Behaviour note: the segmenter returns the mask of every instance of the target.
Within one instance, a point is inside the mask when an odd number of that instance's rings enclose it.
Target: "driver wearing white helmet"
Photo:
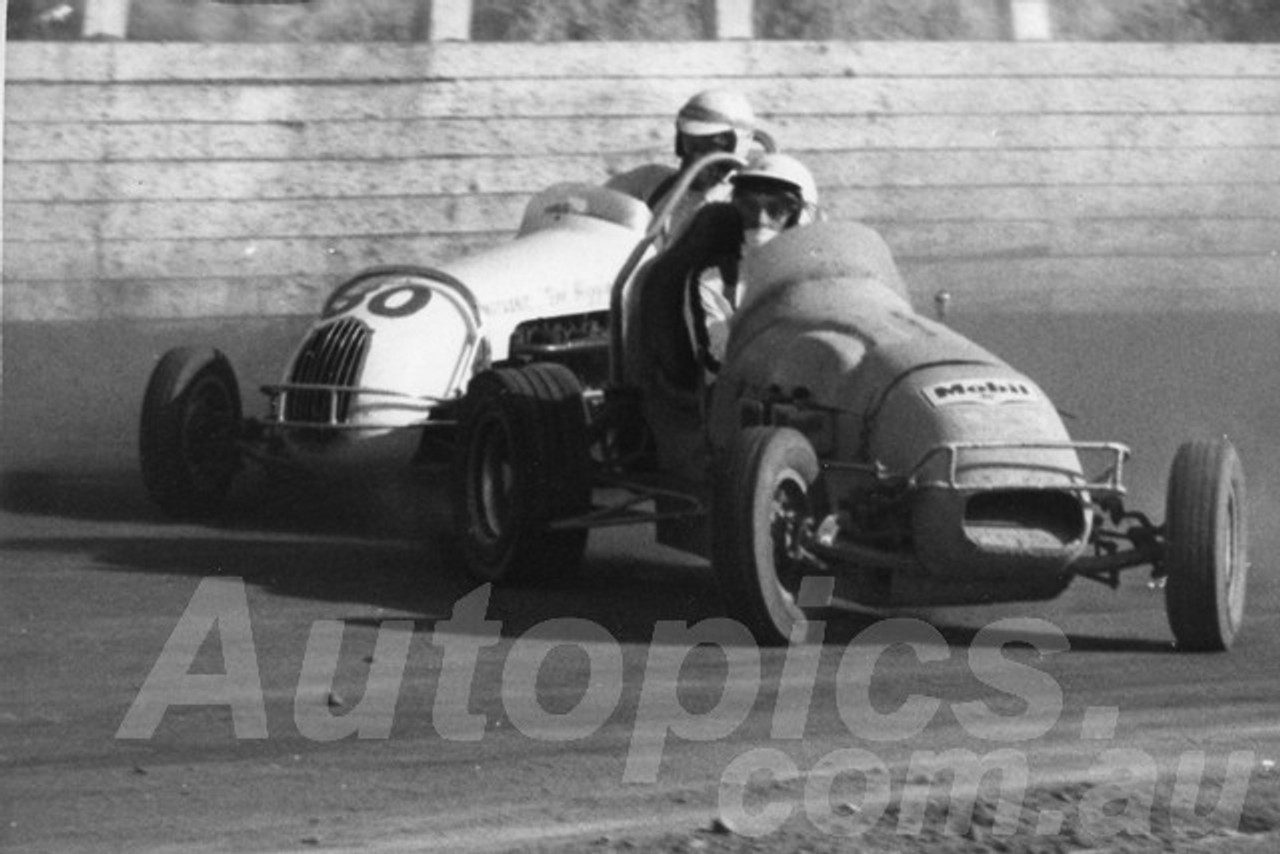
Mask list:
[[[750,284],[739,280],[740,260],[785,230],[809,223],[818,217],[816,185],[809,170],[793,157],[774,153],[759,156],[730,177],[731,201],[708,204],[700,209],[680,236],[653,260],[638,295],[637,314],[643,321],[637,336],[646,420],[668,428],[654,431],[658,461],[664,468],[697,479],[705,474],[708,450],[703,431],[707,393],[715,380],[725,354],[733,312]]]
[[[714,260],[691,277],[685,308],[685,318],[706,382],[713,382],[724,356],[729,334],[729,323],[747,285],[740,278],[738,261],[743,253],[759,248],[785,230],[812,222],[818,215],[818,190],[811,172],[796,158],[780,153],[765,153],[731,176],[731,205],[741,225],[741,242],[733,251],[711,249],[707,257]],[[690,236],[704,231],[696,225],[690,228]]]
[[[757,121],[751,105],[741,93],[726,89],[710,89],[697,94],[682,107],[676,118],[675,152],[681,161],[681,171],[687,169],[701,157],[714,152],[727,152],[745,160],[749,155],[755,136]],[[704,192],[722,184],[732,169],[727,166],[704,170],[695,181],[693,187]],[[728,197],[727,191],[721,200]]]
[[[757,121],[751,105],[741,93],[730,89],[714,88],[697,93],[680,108],[675,121],[675,153],[680,159],[679,170],[654,163],[611,178],[605,185],[645,201],[654,212],[659,209],[678,180],[699,158],[714,152],[732,153],[745,161],[756,139]],[[689,192],[673,212],[667,228],[667,235],[677,236],[691,217],[704,203],[727,200],[731,194],[727,179],[733,167],[727,164],[705,169],[696,176]]]

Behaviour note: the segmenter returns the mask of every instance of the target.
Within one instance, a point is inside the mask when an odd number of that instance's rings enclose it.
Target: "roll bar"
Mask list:
[[[732,164],[738,168],[744,167],[747,162],[733,154],[725,152],[713,152],[700,158],[681,174],[651,219],[645,234],[627,258],[613,284],[610,295],[609,313],[610,321],[609,362],[609,379],[611,384],[618,385],[623,381],[623,363],[625,351],[623,337],[625,325],[622,316],[625,289],[654,242],[669,235],[671,218],[699,174],[708,167],[723,164]]]

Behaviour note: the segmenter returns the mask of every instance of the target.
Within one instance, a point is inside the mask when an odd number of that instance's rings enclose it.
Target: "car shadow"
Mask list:
[[[465,574],[445,536],[424,541],[374,539],[346,534],[306,535],[262,533],[203,535],[186,531],[171,536],[101,535],[62,537],[23,537],[0,540],[0,554],[84,554],[96,570],[188,577],[234,577],[273,595],[349,605],[357,603],[408,616],[422,631],[451,616],[457,602],[482,585]],[[578,579],[551,587],[526,585],[496,586],[491,589],[485,620],[501,622],[500,635],[514,638],[547,621],[568,618],[590,621],[603,627],[619,642],[648,643],[659,620],[696,621],[723,615],[716,587],[708,571],[665,563],[660,556],[627,558],[588,555],[586,568]],[[379,622],[369,617],[356,617],[353,624]]]
[[[237,478],[220,514],[196,521],[221,530],[307,533],[336,531],[373,536],[423,536],[432,524],[444,519],[444,507],[431,492],[431,481],[444,478],[444,471],[426,469],[375,479],[324,480],[300,473],[266,472],[254,466]],[[115,467],[89,467],[81,471],[63,467],[43,469],[9,469],[0,474],[0,511],[21,516],[47,516],[76,521],[175,526],[185,521],[171,518],[149,500],[138,470]]]
[[[455,603],[481,584],[467,574],[451,536],[444,470],[439,467],[380,481],[323,481],[302,477],[270,480],[258,475],[238,483],[222,517],[200,525],[171,520],[149,503],[137,472],[121,470],[22,470],[6,472],[0,484],[0,509],[9,514],[111,524],[109,528],[93,525],[86,533],[12,537],[0,541],[0,552],[87,553],[95,567],[109,571],[194,577],[233,576],[275,595],[341,603],[360,603],[408,615],[425,631],[452,614]],[[622,556],[591,548],[581,576],[554,586],[500,585],[492,589],[486,619],[501,622],[503,636],[514,637],[545,621],[563,618],[587,619],[607,629],[619,642],[649,642],[658,620],[696,621],[723,614],[711,573],[679,557],[668,557],[656,549]]]
[[[6,468],[0,475],[0,510],[6,513],[20,515],[50,516],[72,520],[100,522],[142,522],[158,518],[158,512],[149,505],[143,492],[140,474],[135,470],[128,471],[116,468],[89,467],[85,470]]]
[[[120,534],[95,529],[91,535],[13,538],[0,541],[0,552],[88,553],[96,566],[108,570],[198,577],[232,575],[273,594],[339,603],[361,603],[409,615],[422,631],[451,616],[455,603],[480,585],[467,574],[450,536],[448,508],[440,483],[445,473],[437,469],[380,482],[250,479],[238,486],[224,516],[208,527],[173,522],[148,503],[136,472],[107,470],[86,473],[29,470],[6,473],[0,485],[0,508],[9,513],[122,524]],[[518,637],[547,621],[569,619],[595,622],[621,643],[651,643],[659,621],[696,622],[726,616],[715,579],[706,563],[649,544],[648,534],[637,536],[644,548],[590,547],[581,575],[556,585],[497,585],[491,590],[485,619],[500,622],[503,637]],[[827,614],[824,645],[846,647],[863,643],[862,632],[893,614],[869,610],[845,610]],[[1173,651],[1170,644],[1153,640],[1064,633],[1072,651],[1157,653]],[[979,641],[979,629],[928,616],[902,615],[930,624],[952,648],[969,648]],[[983,631],[981,643],[1050,647],[1062,636]],[[372,623],[372,617],[353,617],[352,623]]]

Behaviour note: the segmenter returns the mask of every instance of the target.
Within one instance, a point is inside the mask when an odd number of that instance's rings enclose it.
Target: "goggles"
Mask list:
[[[696,158],[714,152],[735,152],[737,139],[735,132],[731,130],[715,134],[707,135],[694,135],[684,134],[682,138],[682,150],[687,157]]]
[[[793,193],[761,190],[749,190],[738,188],[734,191],[732,202],[750,223],[760,220],[761,215],[771,221],[789,222],[798,217],[803,208],[803,201]]]

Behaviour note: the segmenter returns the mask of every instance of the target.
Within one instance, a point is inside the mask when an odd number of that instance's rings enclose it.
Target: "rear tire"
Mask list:
[[[1179,649],[1187,651],[1224,651],[1230,648],[1243,622],[1248,568],[1245,487],[1242,465],[1233,446],[1226,439],[1193,441],[1181,445],[1174,459],[1168,487],[1164,565],[1167,573],[1166,604],[1168,619]]]
[[[185,347],[166,352],[151,374],[145,393],[139,429],[139,451],[143,481],[150,497],[165,513],[178,518],[201,518],[220,511],[242,461],[238,443],[242,428],[242,411],[238,385],[232,365],[220,351]]]
[[[549,582],[569,580],[579,572],[588,536],[587,529],[551,529],[552,522],[584,513],[590,508],[590,465],[587,421],[580,383],[572,372],[561,365],[538,363],[522,367],[489,370],[473,378],[463,403],[453,484],[454,523],[467,569],[478,579],[489,583],[515,580]]]
[[[729,616],[743,623],[762,645],[777,645],[811,640],[811,621],[797,598],[807,569],[798,553],[798,537],[803,526],[812,521],[813,511],[810,490],[819,473],[818,459],[810,441],[802,434],[791,428],[751,427],[737,437],[723,466],[715,472],[712,508],[712,562]]]

